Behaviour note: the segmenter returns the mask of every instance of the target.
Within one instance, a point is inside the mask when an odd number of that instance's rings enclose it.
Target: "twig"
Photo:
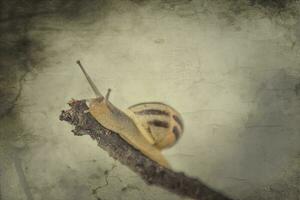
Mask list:
[[[157,185],[181,196],[186,196],[194,199],[209,200],[231,200],[220,192],[210,188],[196,178],[189,177],[183,173],[174,171],[163,167],[145,156],[133,147],[130,145],[117,134],[101,126],[90,114],[85,112],[88,108],[84,100],[78,100],[80,101],[73,100],[69,104],[71,109],[62,112],[59,120],[66,121],[75,126],[75,129],[71,131],[76,135],[89,135],[92,139],[96,140],[99,146],[106,151],[112,157],[128,167],[142,178],[148,185]]]

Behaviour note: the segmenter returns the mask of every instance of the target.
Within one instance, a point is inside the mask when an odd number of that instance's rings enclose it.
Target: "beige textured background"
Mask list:
[[[235,199],[282,199],[295,200],[300,199],[300,52],[299,44],[300,38],[299,4],[291,3],[284,9],[251,5],[246,1],[105,1],[95,0],[90,2],[54,1],[49,2],[37,1],[6,4],[2,3],[1,26],[1,70],[0,169],[0,200],[41,199],[45,200],[76,199],[98,200],[137,199],[182,199],[159,188],[145,185],[139,177],[112,159],[87,136],[75,137],[70,131],[72,127],[58,120],[59,113],[71,98],[80,99],[92,97],[93,94],[75,62],[79,58],[102,92],[112,87],[111,101],[122,109],[142,101],[162,101],[171,105],[182,113],[186,127],[184,135],[178,144],[164,153],[174,168],[201,179],[209,185],[224,192]]]

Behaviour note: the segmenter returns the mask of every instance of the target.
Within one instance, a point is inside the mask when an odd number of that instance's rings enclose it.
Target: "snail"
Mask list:
[[[81,69],[97,98],[88,99],[88,112],[104,127],[116,133],[129,144],[149,158],[154,161],[165,167],[170,168],[168,161],[164,157],[160,150],[173,146],[183,134],[184,126],[181,115],[175,109],[168,105],[160,102],[145,102],[136,104],[123,111],[118,108],[109,101],[111,89],[108,90],[105,96],[102,95],[85,70],[80,61],[76,61]]]

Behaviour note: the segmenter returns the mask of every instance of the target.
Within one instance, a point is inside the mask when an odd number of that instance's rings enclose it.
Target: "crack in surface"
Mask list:
[[[122,192],[131,191],[129,190],[134,190],[141,191],[140,188],[134,185],[127,185],[121,189]]]
[[[119,177],[115,176],[110,176],[110,173],[118,166],[114,164],[113,164],[111,168],[107,170],[104,171],[105,179],[105,184],[95,187],[97,188],[92,189],[92,195],[98,200],[102,199],[101,198],[97,196],[97,192],[98,190],[103,188],[107,186],[108,186],[109,182],[108,179],[109,177],[113,177],[117,178],[121,183],[122,181]]]
[[[18,154],[16,150],[14,150],[14,154],[12,156],[16,171],[17,172],[20,184],[24,191],[25,195],[27,199],[28,200],[33,200],[33,196],[30,190],[29,184],[27,180],[23,169],[22,166],[21,160],[17,154]]]
[[[0,120],[6,116],[6,115],[10,114],[15,107],[16,107],[16,103],[19,99],[21,95],[23,88],[23,84],[27,74],[31,71],[28,70],[22,74],[18,81],[18,90],[16,95],[14,99],[12,100],[11,105],[11,106],[7,108],[5,112],[1,115],[0,116]]]

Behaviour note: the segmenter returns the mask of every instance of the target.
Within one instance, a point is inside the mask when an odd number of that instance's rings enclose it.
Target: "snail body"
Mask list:
[[[111,90],[109,89],[105,97],[101,94],[79,61],[77,62],[84,74],[97,97],[89,100],[89,108],[88,112],[104,127],[120,135],[128,143],[148,157],[163,166],[169,168],[170,166],[168,162],[162,154],[160,150],[173,146],[182,135],[184,127],[181,115],[173,108],[166,104],[159,102],[145,102],[134,105],[123,111],[118,108],[109,101],[109,97]]]

